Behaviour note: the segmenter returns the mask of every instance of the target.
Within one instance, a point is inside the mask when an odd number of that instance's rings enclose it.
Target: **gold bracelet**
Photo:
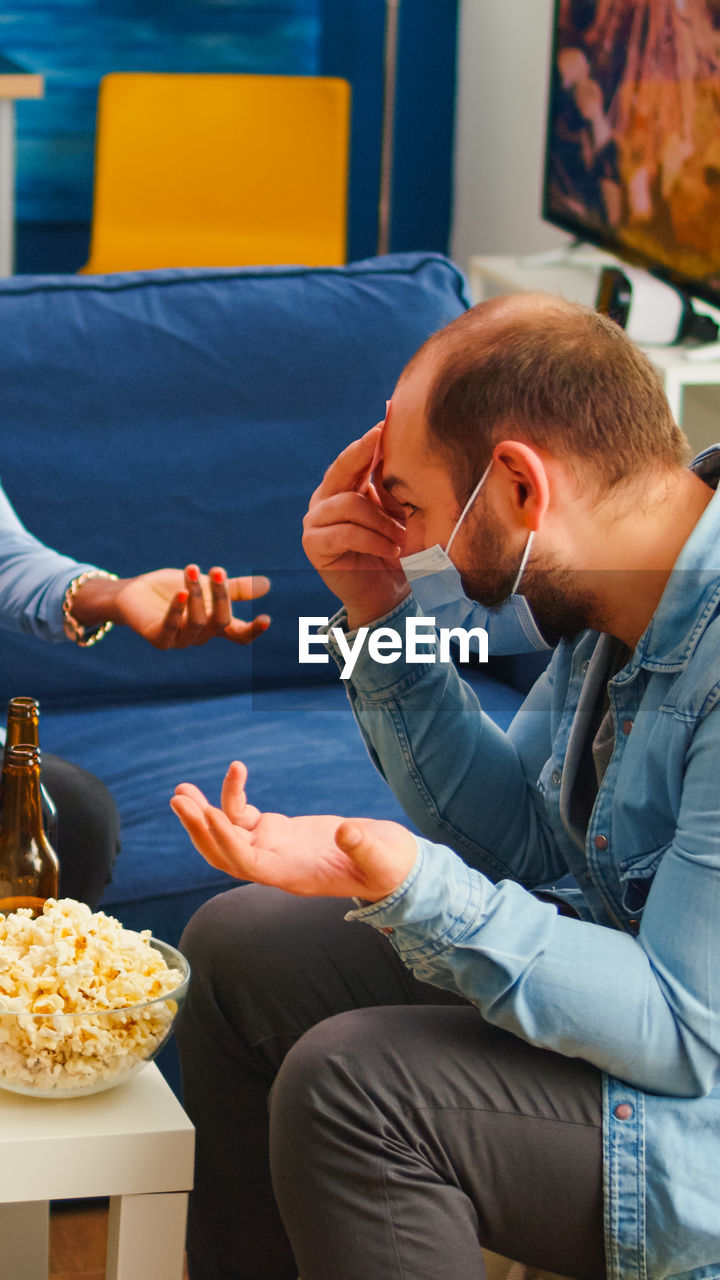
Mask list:
[[[67,637],[81,647],[91,647],[99,641],[111,630],[114,625],[112,621],[106,621],[97,628],[88,633],[86,627],[77,621],[72,612],[72,607],[75,596],[82,585],[89,580],[95,578],[101,578],[117,581],[118,575],[101,570],[91,570],[83,573],[74,579],[67,588],[63,601],[62,608],[64,619],[64,629]]]

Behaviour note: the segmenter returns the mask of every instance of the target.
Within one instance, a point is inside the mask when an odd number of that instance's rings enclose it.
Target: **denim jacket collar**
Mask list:
[[[687,664],[707,625],[720,608],[720,445],[714,445],[696,457],[691,467],[716,493],[683,548],[673,569],[656,611],[637,645],[630,661],[616,680],[620,683],[633,678],[641,667],[651,670],[668,672],[680,670]],[[692,575],[692,588],[688,589],[688,575]]]

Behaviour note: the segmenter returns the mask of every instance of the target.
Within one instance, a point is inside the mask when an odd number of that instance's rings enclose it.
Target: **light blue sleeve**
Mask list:
[[[96,566],[80,563],[45,546],[27,531],[19,519],[4,491],[0,487],[0,628],[28,633],[47,640],[60,640],[64,639],[62,605],[67,587],[74,578]]]
[[[434,663],[409,663],[403,654],[391,665],[381,665],[371,657],[365,643],[346,687],[353,712],[371,757],[413,823],[429,839],[447,845],[495,880],[508,876],[532,886],[548,882],[568,872],[557,845],[535,782],[551,751],[550,688],[549,679],[541,677],[507,734],[483,711],[473,690],[459,677],[452,663],[440,663],[436,644]],[[403,633],[406,619],[418,613],[412,597],[375,626],[388,625]],[[343,659],[330,629],[328,646],[342,670]]]
[[[589,1061],[610,1074],[646,1091],[683,1097],[703,1096],[720,1085],[720,1004],[717,991],[720,968],[720,801],[717,786],[717,761],[720,748],[720,703],[697,728],[687,755],[680,812],[674,840],[664,852],[652,884],[637,937],[606,926],[559,916],[554,908],[508,880],[496,884],[462,862],[449,848],[420,839],[418,859],[406,880],[390,897],[349,914],[387,932],[402,961],[422,980],[456,991],[476,1005],[487,1019],[534,1044]]]

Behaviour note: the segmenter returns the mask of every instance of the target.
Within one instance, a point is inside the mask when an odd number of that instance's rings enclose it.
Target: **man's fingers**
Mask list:
[[[183,787],[178,787],[170,800],[170,805],[174,812],[193,839],[204,825],[203,810]]]
[[[368,495],[374,499],[389,516],[405,522],[405,509],[391,491],[385,489],[383,482],[384,474],[384,464],[382,459],[373,474],[373,481],[368,491]]]
[[[242,857],[238,847],[244,838],[243,833],[231,825],[222,813],[208,805],[201,807],[183,787],[177,789],[170,802],[170,806],[187,832],[194,846],[210,865],[239,877],[243,876]],[[236,836],[230,842],[225,831],[213,818],[221,819]]]
[[[375,426],[359,439],[347,446],[328,469],[310,501],[310,507],[331,495],[355,489],[366,480],[375,454],[376,443],[381,431],[381,426]]]
[[[370,901],[377,901],[393,890],[398,882],[386,866],[386,851],[363,824],[351,818],[340,823],[335,833],[335,841],[339,849],[349,857],[363,886],[361,896]]]
[[[354,819],[347,819],[340,823],[335,834],[335,840],[339,848],[348,853],[357,865],[364,868],[375,861],[375,841],[361,825]]]
[[[365,884],[361,896],[373,901],[377,901],[393,892],[403,881],[412,867],[417,855],[417,843],[411,833],[398,824],[359,819],[347,819],[340,823],[335,832],[335,843],[352,860],[358,875]]]
[[[362,555],[385,561],[396,559],[402,552],[405,541],[405,529],[403,524],[389,516],[373,498],[355,493],[347,492],[329,498],[308,512],[305,518],[302,544],[308,559],[319,570],[329,567],[337,567],[345,555]]]
[[[235,876],[243,876],[245,868],[245,860],[253,861],[252,849],[245,831],[234,825],[224,813],[210,804],[204,795],[193,783],[181,783],[176,788],[169,804],[184,827],[195,847],[210,864]],[[237,775],[242,786],[247,775],[244,766],[240,765]],[[232,765],[228,772],[232,775],[233,771]]]
[[[250,834],[232,822],[221,809],[210,807],[206,815],[207,828],[211,843],[212,859],[205,855],[208,861],[237,878],[263,882],[263,859],[252,843]]]
[[[174,795],[179,796],[192,801],[196,806],[201,811],[207,808],[210,803],[202,792],[195,784],[183,782],[176,786]]]
[[[375,441],[374,453],[366,476],[358,486],[358,492],[365,493],[370,486],[375,469],[380,466],[383,452],[383,436],[386,419],[377,424],[378,432]],[[389,402],[386,402],[386,407],[389,412]]]
[[[261,816],[260,811],[254,806],[248,804],[245,789],[247,777],[247,768],[241,761],[234,761],[229,767],[223,781],[221,793],[221,806],[223,811],[232,823],[241,827],[246,830],[253,830]]]
[[[372,530],[353,524],[343,524],[328,527],[321,530],[309,530],[304,536],[303,545],[308,558],[318,568],[339,565],[343,557],[348,553],[362,555],[382,560],[396,560],[402,552],[402,545],[397,541]]]
[[[228,796],[242,792],[244,796],[244,790],[248,775],[247,766],[241,761],[237,760],[233,760],[229,766],[224,777],[222,786],[223,806],[225,808],[224,801],[226,792]]]
[[[338,524],[356,524],[361,527],[372,529],[388,537],[403,542],[405,537],[405,525],[403,521],[389,514],[377,499],[372,488],[362,495],[355,492],[348,492],[330,497],[307,514],[304,521],[306,531],[318,528],[326,528]]]

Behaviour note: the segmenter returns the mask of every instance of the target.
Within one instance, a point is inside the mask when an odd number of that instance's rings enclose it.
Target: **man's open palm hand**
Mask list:
[[[200,790],[188,782],[179,785],[170,804],[199,852],[209,863],[240,879],[271,885],[298,895],[360,897],[373,902],[388,896],[403,882],[415,862],[418,845],[409,830],[394,822],[359,818],[343,819],[335,815],[289,817],[276,813],[263,813],[247,802],[245,791],[247,771],[242,763],[233,761],[224,780],[220,808],[211,805]]]

